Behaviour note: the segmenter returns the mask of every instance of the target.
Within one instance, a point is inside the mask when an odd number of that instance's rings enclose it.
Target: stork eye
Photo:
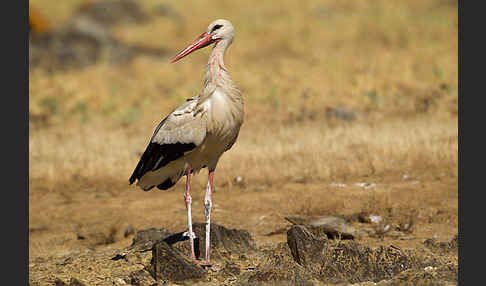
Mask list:
[[[218,29],[222,27],[223,26],[219,24],[217,25],[216,25],[212,28],[211,33]]]

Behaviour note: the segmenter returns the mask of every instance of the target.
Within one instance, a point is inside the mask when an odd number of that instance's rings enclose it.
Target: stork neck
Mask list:
[[[205,85],[212,84],[219,86],[224,86],[225,81],[231,80],[228,73],[224,63],[224,55],[226,50],[230,43],[226,40],[222,40],[214,45],[208,61],[205,77]]]

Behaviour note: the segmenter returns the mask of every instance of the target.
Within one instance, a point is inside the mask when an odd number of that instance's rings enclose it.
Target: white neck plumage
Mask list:
[[[219,129],[223,126],[225,122],[231,118],[232,121],[238,122],[238,126],[242,124],[243,118],[243,99],[239,90],[233,82],[224,64],[223,60],[226,49],[232,43],[227,40],[222,40],[215,44],[209,58],[206,70],[204,82],[204,89],[199,102],[203,104],[206,100],[210,99],[212,108],[211,117],[214,122],[214,128]]]

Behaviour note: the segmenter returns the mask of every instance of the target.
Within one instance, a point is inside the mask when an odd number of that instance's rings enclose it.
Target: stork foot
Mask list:
[[[205,260],[202,260],[192,259],[193,263],[194,263],[200,266],[204,269],[214,271],[212,272],[217,272],[221,270],[221,267],[217,265],[211,263]]]

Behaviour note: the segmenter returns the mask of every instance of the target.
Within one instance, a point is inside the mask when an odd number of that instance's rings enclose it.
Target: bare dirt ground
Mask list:
[[[253,1],[230,2],[216,1],[210,10],[204,2],[180,1],[170,4],[160,1],[139,1],[140,11],[127,4],[130,12],[119,10],[115,21],[87,8],[96,2],[31,0],[31,4],[45,17],[42,28],[31,32],[31,67],[29,75],[29,280],[31,285],[168,285],[174,284],[227,285],[325,285],[329,284],[392,285],[456,285],[458,264],[457,247],[458,223],[458,140],[457,1],[393,1],[282,1],[278,7],[269,2]],[[151,265],[152,252],[136,252],[116,261],[111,259],[129,248],[137,231],[155,228],[177,233],[185,230],[187,221],[183,195],[184,178],[168,191],[144,192],[128,184],[128,179],[158,122],[177,105],[199,92],[208,50],[201,50],[176,65],[169,64],[169,58],[199,35],[211,20],[224,17],[231,20],[236,29],[236,37],[225,58],[231,76],[245,96],[245,121],[236,144],[221,160],[216,171],[212,222],[230,229],[246,229],[256,242],[257,252],[235,253],[220,252],[214,259],[224,270],[209,273],[203,280],[181,282],[155,281],[145,269]],[[289,229],[293,226],[285,217],[311,218],[320,216],[340,216],[365,234],[350,240],[330,239],[321,258],[332,259],[305,266],[295,262],[287,243]],[[204,170],[192,180],[193,221],[204,222],[203,200],[208,171]],[[381,219],[378,223],[370,222],[370,216]]]
[[[445,173],[430,171],[410,175],[413,179],[404,180],[400,173],[393,176],[374,176],[339,182],[348,186],[333,187],[325,183],[282,183],[264,190],[248,190],[241,187],[230,189],[219,186],[214,196],[213,222],[231,228],[249,230],[259,247],[270,248],[287,241],[286,232],[291,224],[283,217],[295,215],[343,215],[363,212],[380,216],[395,230],[409,222],[411,226],[406,235],[385,235],[381,237],[362,237],[354,240],[371,248],[392,246],[419,252],[426,248],[423,242],[430,238],[438,242],[451,240],[458,234],[457,217],[457,178]],[[56,191],[31,191],[30,204],[30,246],[29,269],[33,285],[48,285],[57,279],[67,281],[74,277],[88,284],[107,282],[106,277],[101,280],[95,278],[110,273],[108,269],[100,273],[96,268],[111,264],[110,269],[118,262],[109,260],[132,243],[133,234],[125,236],[124,232],[131,225],[137,230],[152,228],[166,228],[173,233],[186,230],[186,213],[182,198],[183,184],[179,184],[174,190],[166,192],[143,192],[133,188],[124,187],[124,191],[115,195],[108,190],[99,190],[94,186],[81,188],[74,186],[63,187],[66,192],[72,187],[80,190],[69,198]],[[88,253],[91,260],[80,262],[80,268],[59,266],[60,260],[81,254],[88,250],[93,251]],[[204,222],[202,200],[203,189],[194,190],[194,221]],[[444,261],[457,266],[457,251],[441,256]],[[352,185],[357,182],[372,182],[377,186],[369,189]],[[120,267],[118,271],[127,275],[141,268],[137,267]],[[238,263],[243,271],[242,261],[234,257],[230,261]],[[206,281],[219,283],[222,279],[211,277]],[[360,227],[370,224],[353,222],[353,226]],[[246,262],[258,266],[258,258]],[[92,272],[86,270],[87,265],[93,265]],[[93,252],[102,257],[93,259]],[[103,251],[113,250],[102,255]],[[149,258],[144,263],[148,265]]]
[[[270,235],[266,234],[292,225],[283,217],[295,215],[343,215],[364,212],[381,216],[392,224],[397,225],[409,219],[413,222],[413,240],[394,240],[390,238],[363,240],[374,246],[395,243],[399,246],[408,247],[418,247],[426,237],[445,241],[457,234],[457,178],[444,173],[434,174],[420,173],[412,180],[403,180],[399,173],[392,177],[369,177],[340,182],[348,187],[337,187],[324,183],[284,183],[261,190],[227,189],[218,186],[214,196],[214,213],[212,217],[214,222],[231,228],[245,229],[251,232],[258,244],[273,243],[285,241],[285,233]],[[42,243],[57,242],[58,254],[65,254],[83,247],[98,249],[106,248],[103,239],[113,236],[110,247],[120,247],[131,243],[132,236],[123,237],[123,232],[130,224],[138,230],[152,227],[165,228],[175,232],[184,230],[187,226],[187,219],[183,195],[183,181],[174,188],[165,192],[144,192],[134,187],[128,188],[116,195],[107,190],[98,190],[96,186],[79,187],[79,191],[67,198],[62,192],[69,192],[73,186],[61,187],[62,191],[32,191],[30,195],[30,236],[33,246],[37,246],[38,255],[43,255]],[[203,188],[193,191],[193,216],[195,221],[204,222]],[[366,189],[352,184],[365,181],[375,183],[377,187]],[[76,238],[79,233],[89,237],[82,241]]]

